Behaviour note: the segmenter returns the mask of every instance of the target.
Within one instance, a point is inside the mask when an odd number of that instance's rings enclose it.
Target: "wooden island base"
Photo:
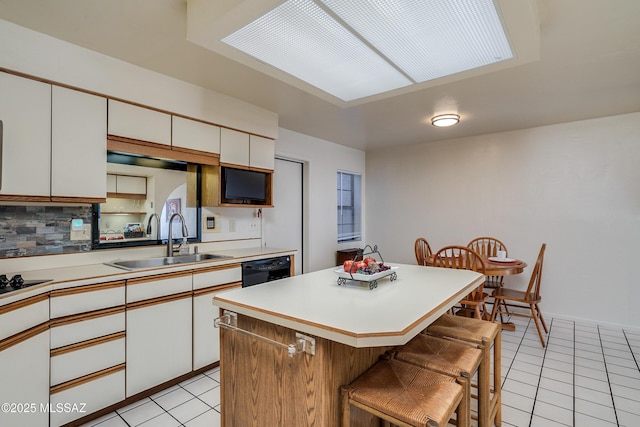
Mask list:
[[[315,336],[315,355],[302,353],[289,358],[286,350],[237,331],[221,328],[221,350],[220,361],[221,383],[221,419],[223,427],[306,426],[328,427],[340,425],[341,414],[340,399],[340,386],[349,383],[377,361],[379,356],[392,347],[373,347],[357,348]],[[296,341],[294,330],[238,314],[237,327],[285,344],[290,344]],[[378,419],[352,406],[351,417],[353,425],[364,426],[378,426]]]

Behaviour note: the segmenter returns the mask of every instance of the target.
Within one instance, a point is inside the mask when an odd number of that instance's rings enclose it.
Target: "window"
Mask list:
[[[338,242],[356,241],[361,239],[361,175],[339,171],[337,174],[337,190]]]

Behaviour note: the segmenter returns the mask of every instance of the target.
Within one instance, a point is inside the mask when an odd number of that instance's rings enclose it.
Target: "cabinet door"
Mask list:
[[[0,72],[0,119],[3,123],[3,141],[1,149],[0,182],[0,195],[38,196],[49,200],[50,194],[51,146],[51,85]]]
[[[126,352],[126,397],[130,396],[192,371],[192,297],[186,297],[181,299],[164,302],[160,301],[153,301],[127,310]]]
[[[249,166],[249,135],[238,131],[222,128],[221,131],[220,162],[224,163]]]
[[[0,341],[0,376],[1,380],[0,393],[0,403],[11,402],[18,404],[29,404],[29,413],[0,411],[0,426],[24,427],[47,426],[49,415],[44,408],[49,402],[49,329],[43,327],[43,331],[34,336],[14,344],[4,349]]]
[[[51,180],[51,196],[84,198],[89,199],[106,199],[106,136],[107,102],[104,98],[65,88],[53,86],[52,91]]]
[[[127,194],[142,194],[146,195],[147,185],[146,178],[144,177],[121,175],[116,175],[116,193]]]
[[[108,134],[118,136],[144,141],[167,145],[171,145],[171,115],[146,108],[112,100],[110,99],[108,103]]]
[[[216,154],[220,153],[220,127],[200,122],[179,117],[173,116],[172,137],[172,146],[177,147],[202,151],[207,153]]]
[[[267,138],[251,135],[250,138],[250,166],[256,168],[274,170],[275,164],[275,141]]]
[[[234,288],[232,287],[221,287],[225,290],[203,292],[195,295],[193,299],[193,369],[197,370],[220,360],[220,330],[214,326],[213,320],[220,316],[218,307],[213,304],[213,298],[216,294]]]

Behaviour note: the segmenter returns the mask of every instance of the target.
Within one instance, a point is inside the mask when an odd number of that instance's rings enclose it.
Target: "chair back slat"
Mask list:
[[[497,256],[497,251],[501,250],[506,252],[506,256],[508,256],[508,251],[506,246],[503,242],[498,239],[491,237],[478,237],[469,242],[467,246],[475,251],[479,254],[485,257],[493,257]]]
[[[428,242],[425,238],[421,237],[415,240],[414,249],[417,263],[420,265],[427,266],[427,259],[432,255],[432,251],[430,246]]]
[[[436,267],[471,270],[485,275],[485,264],[483,258],[476,252],[470,248],[462,246],[446,246],[437,251],[433,258],[433,266]],[[469,298],[473,299],[478,295],[482,295],[484,288],[484,282],[469,294]]]

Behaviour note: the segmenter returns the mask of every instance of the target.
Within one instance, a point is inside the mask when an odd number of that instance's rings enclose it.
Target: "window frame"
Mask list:
[[[337,243],[362,241],[362,174],[350,171],[338,170],[336,175],[337,179],[336,187],[337,195]],[[349,216],[351,221],[348,223],[344,222],[345,210],[352,212]],[[344,196],[347,192],[351,194],[347,197],[352,205],[349,206],[344,203]],[[349,177],[350,188],[345,189],[344,177]],[[344,231],[345,226],[350,226],[352,229],[349,234]]]

